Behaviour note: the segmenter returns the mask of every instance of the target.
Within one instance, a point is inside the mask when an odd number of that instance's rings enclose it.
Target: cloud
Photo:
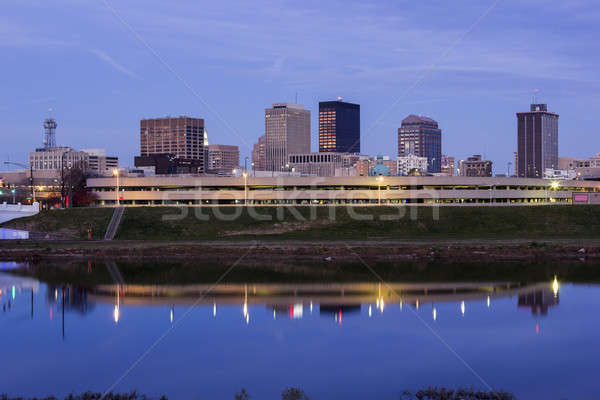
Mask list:
[[[102,61],[112,67],[116,70],[124,74],[133,78],[139,79],[139,76],[132,71],[120,64],[116,61],[110,56],[104,52],[100,50],[96,49],[90,49],[90,52]]]
[[[0,46],[7,47],[48,47],[67,46],[71,44],[67,41],[55,39],[32,31],[18,24],[11,22],[5,18],[0,18]]]

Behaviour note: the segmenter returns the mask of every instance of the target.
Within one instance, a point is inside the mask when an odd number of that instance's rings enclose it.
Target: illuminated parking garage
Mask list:
[[[88,188],[93,194],[97,206],[221,205],[404,205],[418,204],[427,205],[457,205],[570,204],[579,196],[600,197],[600,182],[567,180],[559,181],[519,178],[471,177],[276,177],[270,178],[246,176],[234,177],[207,177],[200,175],[172,176],[93,178],[88,180]]]

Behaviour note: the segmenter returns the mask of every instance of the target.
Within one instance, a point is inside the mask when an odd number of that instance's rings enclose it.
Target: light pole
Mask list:
[[[381,183],[383,180],[383,175],[382,177],[381,175],[376,178],[378,182],[378,205],[381,205]]]
[[[119,171],[118,169],[114,169],[113,172],[113,174],[116,178],[116,205],[117,207],[120,206],[119,184]]]
[[[245,172],[243,173],[244,183],[244,205],[247,206],[248,200],[247,180],[248,175],[247,172]]]
[[[255,163],[253,162],[252,161],[251,165],[253,173],[253,176],[255,176],[255,170],[254,166],[255,168]]]
[[[561,184],[557,181],[552,181],[550,184],[550,189],[556,191],[560,185]],[[546,186],[546,202],[548,203],[550,199],[549,198],[548,186]]]

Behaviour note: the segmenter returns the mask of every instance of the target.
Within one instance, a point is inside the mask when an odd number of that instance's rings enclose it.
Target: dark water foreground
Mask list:
[[[438,265],[434,264],[379,265],[367,273],[356,265],[334,265],[323,272],[323,266],[289,265],[241,266],[228,272],[227,266],[193,264],[134,264],[86,262],[70,265],[0,263],[0,340],[4,364],[0,379],[0,391],[12,396],[62,396],[71,393],[137,390],[154,398],[165,394],[169,399],[230,399],[243,387],[256,399],[279,399],[285,387],[301,387],[311,399],[401,399],[405,390],[414,393],[425,387],[472,388],[476,391],[505,390],[522,399],[593,398],[597,393],[597,361],[600,356],[600,316],[594,309],[600,302],[600,287],[596,283],[598,265],[585,263],[559,264]]]

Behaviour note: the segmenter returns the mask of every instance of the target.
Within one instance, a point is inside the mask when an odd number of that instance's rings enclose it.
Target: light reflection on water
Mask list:
[[[11,363],[0,376],[0,388],[12,395],[35,395],[64,394],[72,391],[105,390],[159,337],[176,323],[180,324],[115,389],[121,391],[136,389],[149,394],[165,394],[174,398],[204,397],[214,399],[229,399],[243,386],[256,398],[275,399],[285,386],[300,386],[313,398],[398,398],[401,391],[434,385],[450,387],[463,386],[485,389],[480,381],[430,332],[421,319],[436,332],[493,387],[513,392],[522,397],[575,398],[592,391],[600,342],[595,333],[600,326],[600,318],[588,308],[600,299],[600,287],[548,282],[529,284],[505,282],[468,283],[386,284],[363,283],[323,284],[222,284],[207,293],[208,285],[100,285],[86,288],[45,284],[29,278],[0,274],[2,308],[0,338],[3,345],[3,358]]]

